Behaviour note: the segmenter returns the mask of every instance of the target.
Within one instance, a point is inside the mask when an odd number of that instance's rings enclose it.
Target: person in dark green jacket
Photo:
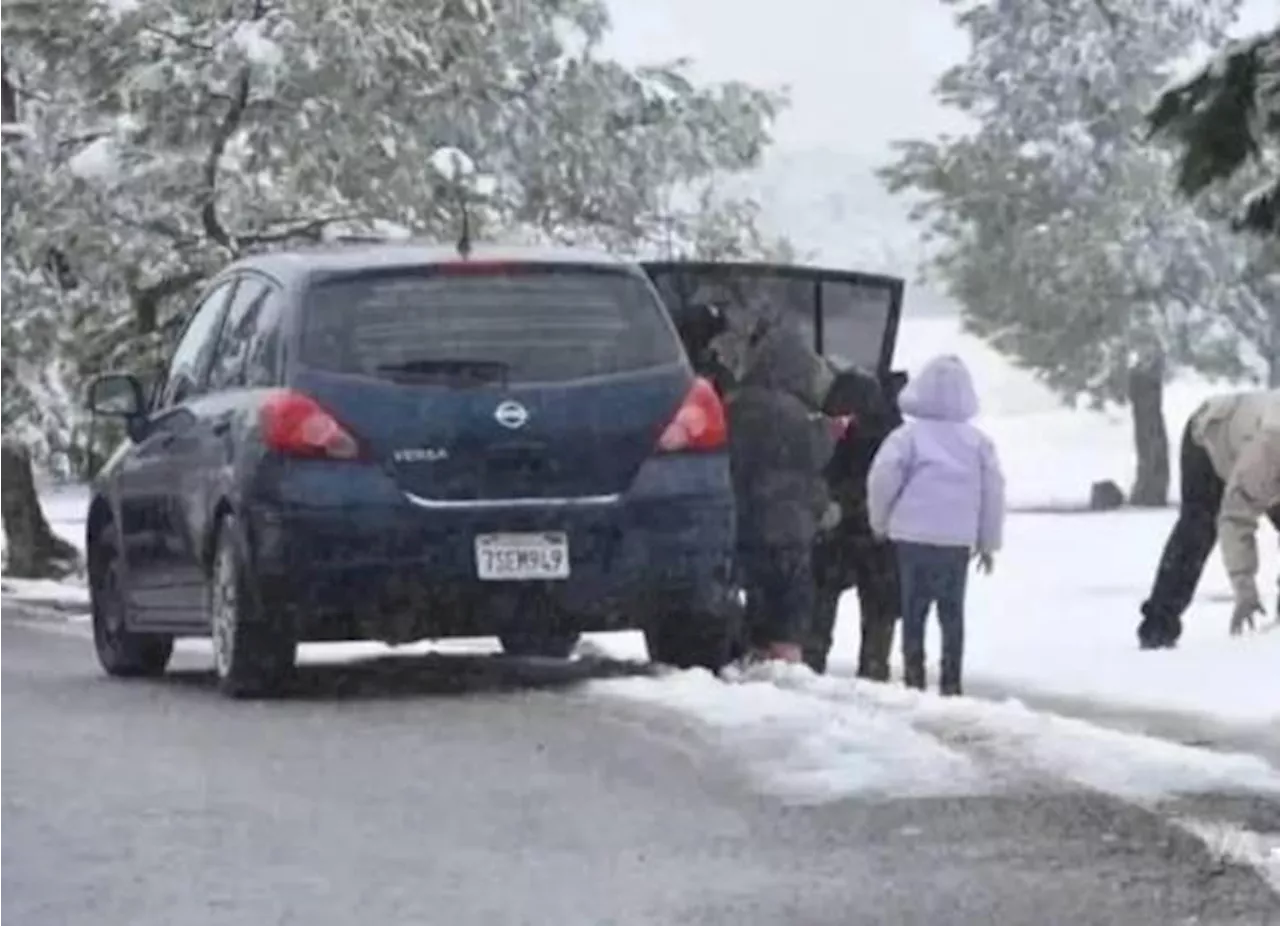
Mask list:
[[[733,478],[738,512],[738,553],[740,574],[747,594],[746,643],[756,656],[800,663],[814,607],[813,545],[821,527],[831,526],[838,509],[831,500],[824,474],[839,435],[821,406],[834,378],[830,366],[811,348],[799,330],[777,321],[756,333],[748,350],[744,372],[727,404]]]

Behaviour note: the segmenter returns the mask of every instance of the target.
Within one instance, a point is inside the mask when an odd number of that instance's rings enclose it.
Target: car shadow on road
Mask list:
[[[570,660],[509,657],[501,654],[433,654],[378,657],[338,664],[302,664],[274,698],[292,700],[378,699],[425,696],[457,696],[566,688],[592,680],[651,675],[658,669],[649,663],[589,657]],[[217,687],[213,670],[182,668],[172,668],[163,678],[163,683],[212,690]]]

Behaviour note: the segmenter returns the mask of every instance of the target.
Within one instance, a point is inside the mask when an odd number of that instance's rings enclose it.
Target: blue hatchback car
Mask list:
[[[496,635],[511,654],[567,656],[582,631],[641,628],[656,662],[716,669],[730,658],[740,607],[731,579],[735,524],[723,409],[712,386],[695,376],[662,300],[642,267],[595,253],[479,248],[470,254],[404,243],[345,246],[249,257],[224,269],[201,294],[165,372],[148,392],[136,376],[109,373],[93,381],[88,401],[94,413],[122,418],[128,437],[96,479],[86,528],[95,639],[99,662],[113,676],[162,674],[177,636],[212,636],[218,685],[234,696],[270,693],[289,676],[298,642],[373,639],[393,643],[454,636]]]

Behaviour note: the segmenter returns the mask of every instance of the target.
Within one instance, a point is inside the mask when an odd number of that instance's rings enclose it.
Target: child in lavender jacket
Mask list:
[[[994,445],[970,420],[978,413],[978,401],[969,371],[958,357],[946,355],[931,360],[900,394],[899,404],[908,421],[891,433],[877,453],[868,476],[868,516],[873,533],[894,540],[898,558],[903,621],[902,640],[905,684],[918,689],[925,688],[925,624],[931,605],[936,604],[943,638],[940,689],[943,695],[960,695],[964,636],[964,600],[969,559],[976,552],[982,570],[989,572],[1002,540],[1005,500],[1004,480]]]

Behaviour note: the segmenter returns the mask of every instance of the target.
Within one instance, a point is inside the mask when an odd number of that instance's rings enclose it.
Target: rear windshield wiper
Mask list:
[[[380,364],[376,367],[377,373],[398,374],[417,380],[434,380],[438,378],[468,380],[478,382],[497,382],[506,383],[510,368],[508,363],[494,360],[463,358],[419,358],[395,363]]]

